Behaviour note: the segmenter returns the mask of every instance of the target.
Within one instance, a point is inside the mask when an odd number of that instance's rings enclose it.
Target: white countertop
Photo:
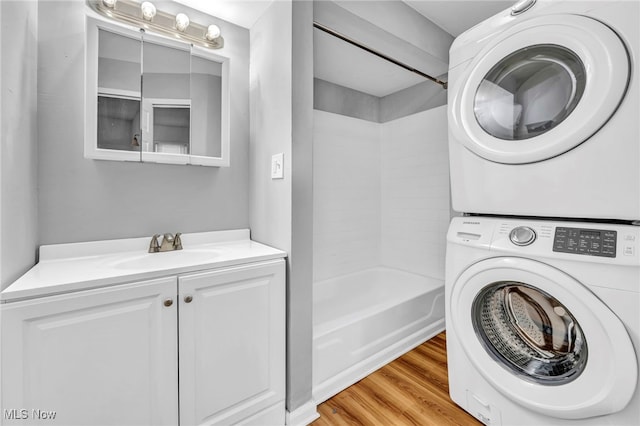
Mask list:
[[[250,240],[249,230],[239,230],[181,234],[183,250],[158,253],[148,253],[150,237],[40,246],[40,262],[0,293],[0,303],[113,285],[241,264],[277,259],[286,257],[286,252]]]

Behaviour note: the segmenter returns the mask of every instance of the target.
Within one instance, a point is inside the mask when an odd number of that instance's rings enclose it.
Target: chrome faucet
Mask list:
[[[148,252],[151,253],[164,252],[169,251],[182,250],[181,233],[177,233],[173,235],[169,233],[165,233],[162,237],[162,241],[160,244],[158,239],[161,237],[158,233],[152,236]]]

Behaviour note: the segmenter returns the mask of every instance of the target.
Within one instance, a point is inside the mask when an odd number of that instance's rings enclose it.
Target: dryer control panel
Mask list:
[[[617,231],[613,230],[603,230],[582,228],[564,227],[556,227],[553,245],[553,251],[558,252],[607,257],[616,258]]]

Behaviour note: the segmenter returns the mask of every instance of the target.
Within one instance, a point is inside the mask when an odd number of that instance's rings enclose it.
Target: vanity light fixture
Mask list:
[[[184,32],[188,27],[190,23],[190,21],[187,15],[183,13],[178,13],[175,19],[176,27],[179,31]]]
[[[134,0],[86,0],[87,4],[100,15],[144,29],[177,38],[194,44],[212,49],[219,49],[224,47],[224,40],[217,25],[202,25],[191,21],[185,13],[174,15],[156,9],[155,5],[148,1],[141,2]]]
[[[142,16],[145,20],[150,21],[151,21],[156,14],[157,11],[155,6],[151,2],[147,1],[146,1],[141,4],[141,8]]]

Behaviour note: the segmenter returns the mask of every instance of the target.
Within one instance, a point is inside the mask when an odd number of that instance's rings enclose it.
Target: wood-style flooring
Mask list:
[[[320,405],[318,409],[321,417],[312,423],[312,426],[347,425],[387,425],[392,426],[409,425],[432,426],[453,425],[482,425],[477,420],[460,408],[449,398],[448,386],[445,332],[435,337],[378,370]]]

